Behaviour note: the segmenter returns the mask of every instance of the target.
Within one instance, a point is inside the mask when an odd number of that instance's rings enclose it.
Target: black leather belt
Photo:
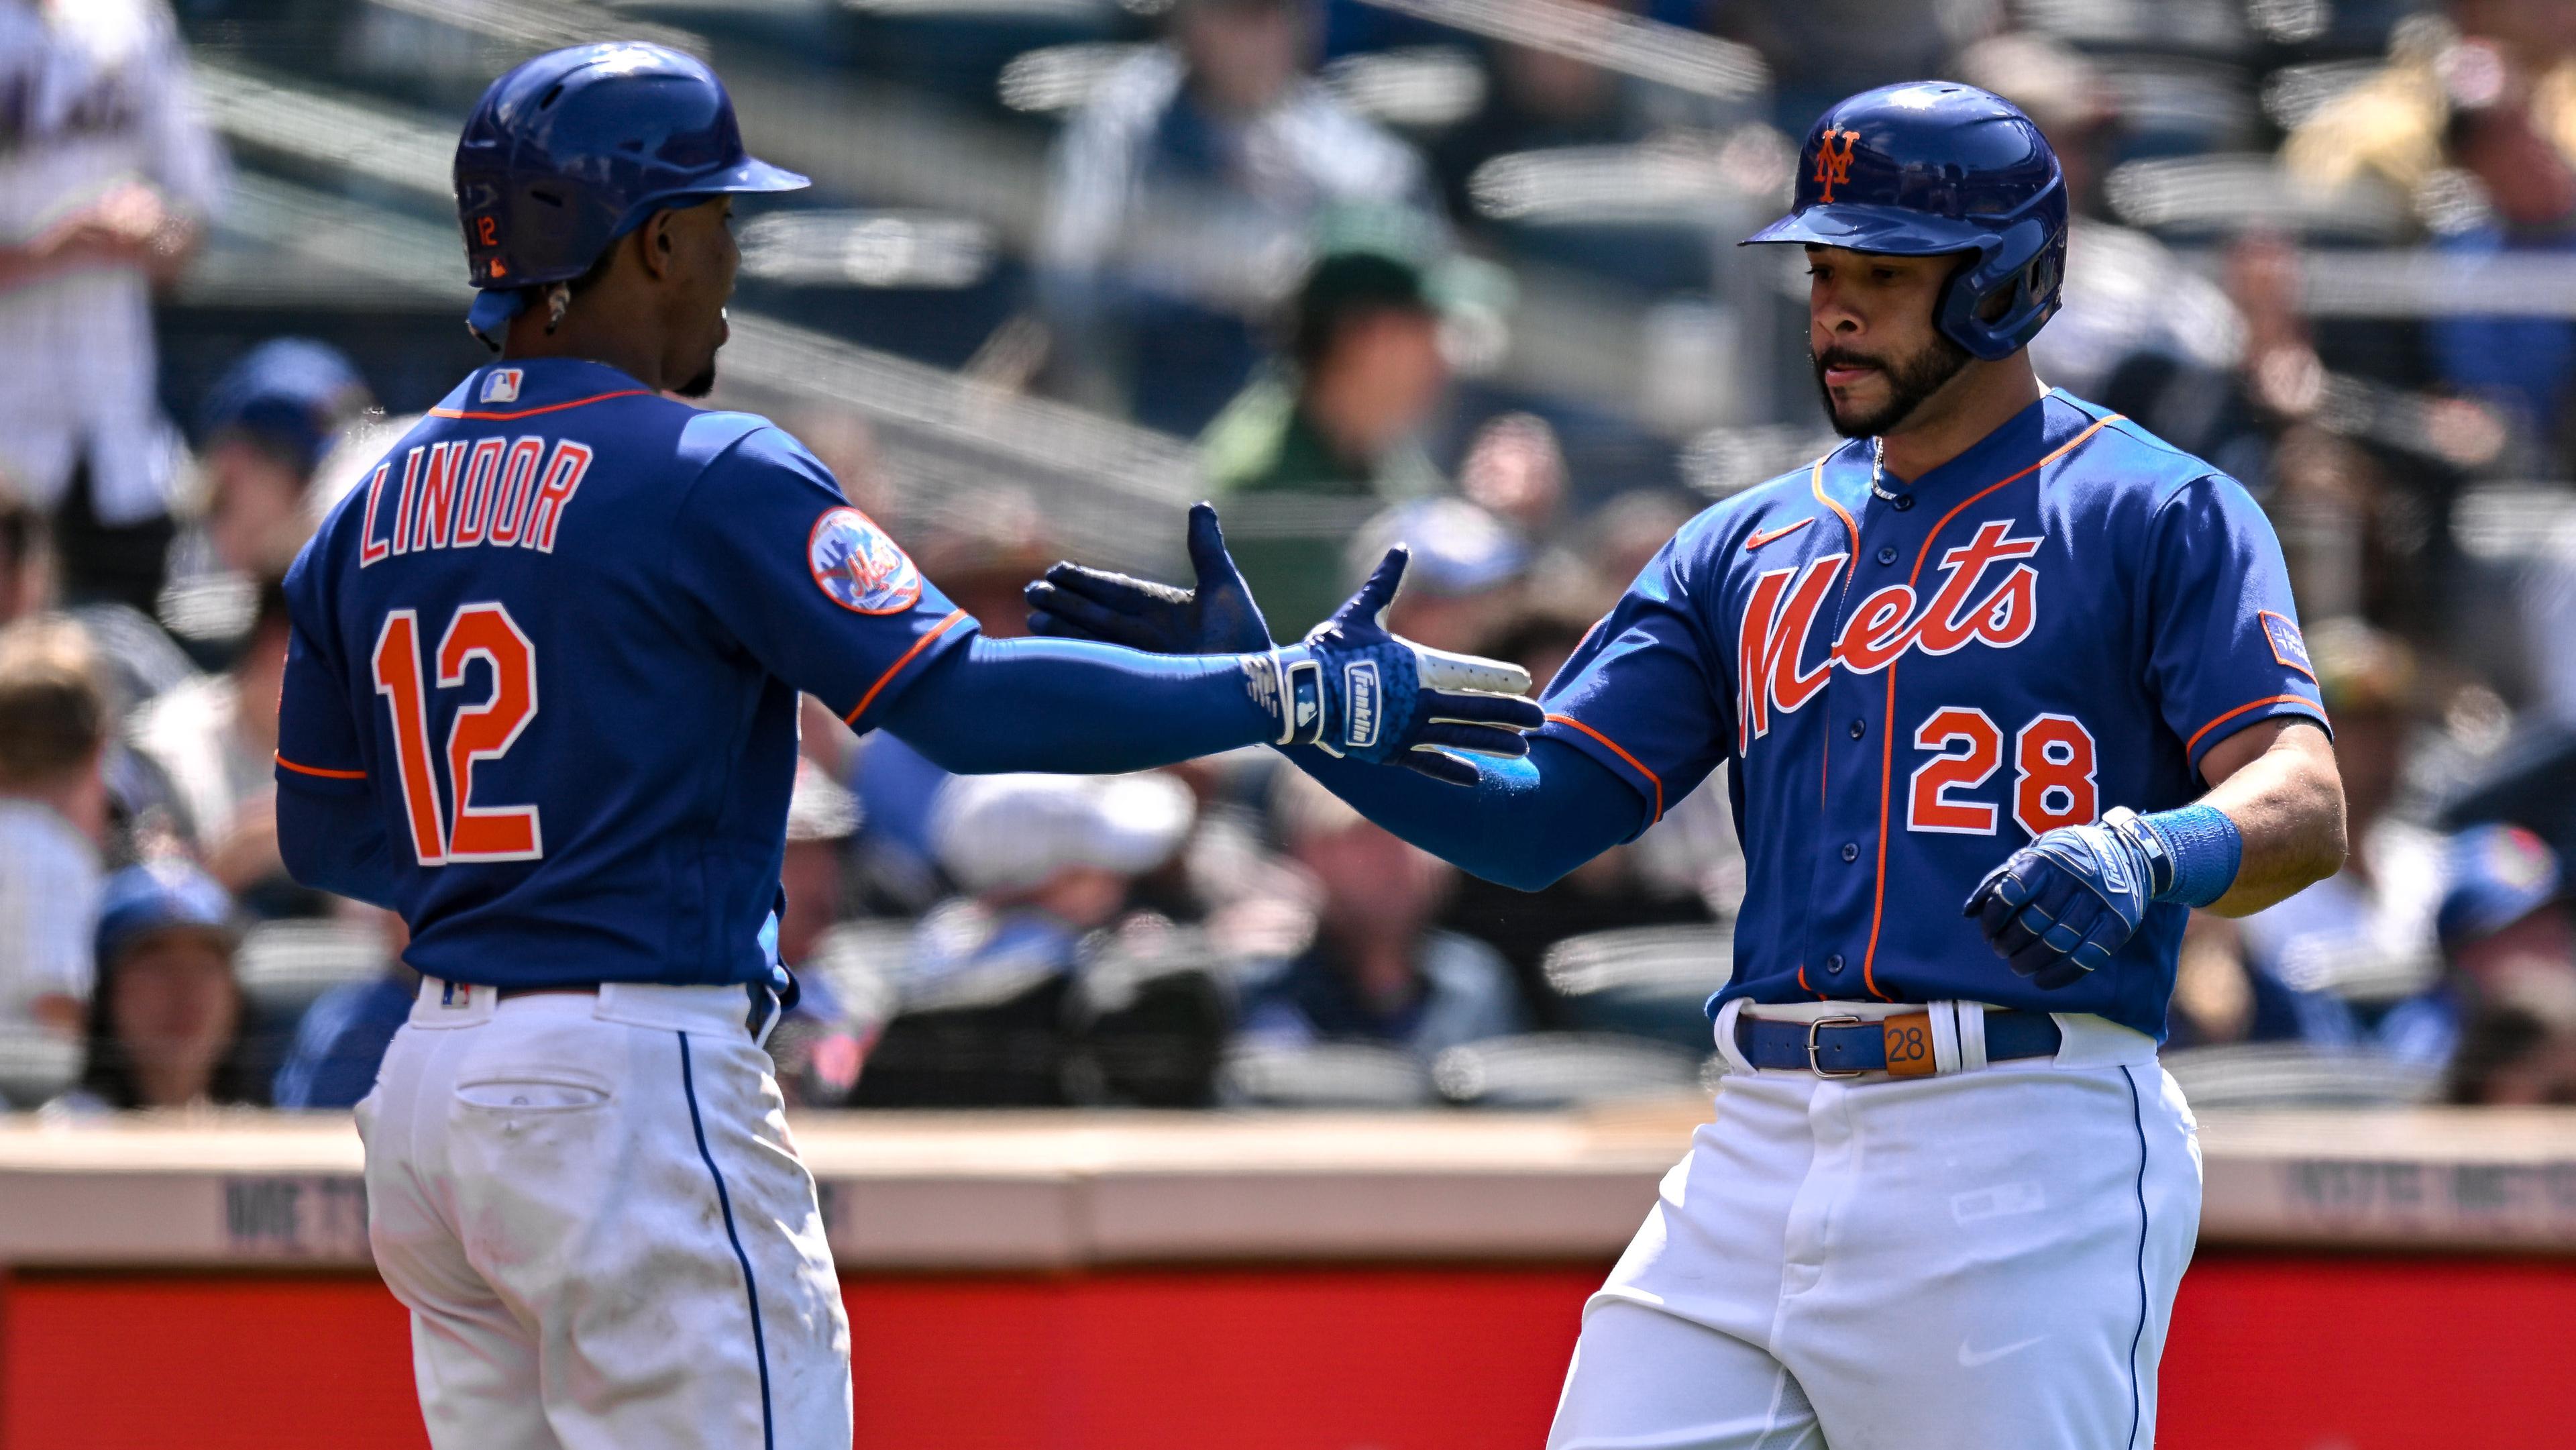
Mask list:
[[[771,981],[744,984],[748,1006],[745,1027],[756,1039],[771,1016],[795,1008],[801,997],[800,986],[793,973],[778,967]],[[519,997],[552,994],[598,994],[603,984],[596,982],[509,986],[495,988],[495,1001],[504,1001]]]
[[[1902,1077],[1932,1075],[1936,1070],[1929,1012],[1902,1013],[1879,1020],[1831,1016],[1810,1021],[1758,1018],[1748,1010],[1738,1014],[1735,1033],[1738,1050],[1755,1068],[1808,1071],[1824,1077],[1850,1077],[1876,1071]],[[2050,1014],[2003,1009],[1983,1009],[1987,1061],[2053,1056],[2062,1044],[2062,1032]]]

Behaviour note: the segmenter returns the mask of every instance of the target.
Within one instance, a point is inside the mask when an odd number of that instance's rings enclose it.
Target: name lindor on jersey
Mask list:
[[[1849,554],[1836,553],[1757,576],[1739,626],[1739,753],[1769,732],[1771,713],[1791,714],[1820,693],[1836,665],[1862,675],[1881,670],[1910,650],[1944,656],[1974,641],[2005,649],[2026,640],[2035,624],[2037,570],[2018,563],[1992,589],[1970,602],[1989,566],[2028,558],[2043,545],[2040,536],[2013,537],[2009,521],[1988,521],[1969,542],[1940,555],[1941,584],[1918,612],[1915,581],[1887,586],[1868,595],[1848,615],[1825,658],[1810,669],[1803,664],[1813,624],[1849,562]]]
[[[413,446],[401,457],[399,485],[392,483],[396,460],[388,456],[369,478],[360,552],[361,569],[393,556],[426,550],[478,547],[523,547],[551,554],[561,520],[593,461],[594,448],[575,439],[528,436],[459,439]]]

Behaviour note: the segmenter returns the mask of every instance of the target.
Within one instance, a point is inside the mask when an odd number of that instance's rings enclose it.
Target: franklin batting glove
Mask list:
[[[2160,885],[2170,883],[2169,858],[2151,828],[2129,808],[2117,807],[2098,824],[2051,829],[2017,851],[1984,878],[1964,904],[1963,914],[1977,920],[1983,936],[2016,972],[2046,991],[2067,987],[2105,965],[2138,928]]]
[[[1479,777],[1475,767],[1447,750],[1516,758],[1528,752],[1523,733],[1545,722],[1538,704],[1520,696],[1532,683],[1526,671],[1504,662],[1422,648],[1383,629],[1382,615],[1396,594],[1410,555],[1402,546],[1391,549],[1360,590],[1301,644],[1244,656],[1248,690],[1278,724],[1277,745],[1312,744],[1330,753],[1372,763],[1400,764],[1446,783],[1473,786]]]

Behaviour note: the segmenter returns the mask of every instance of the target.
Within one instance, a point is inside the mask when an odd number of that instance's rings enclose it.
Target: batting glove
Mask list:
[[[1393,547],[1356,594],[1300,644],[1244,657],[1250,692],[1281,727],[1276,744],[1312,744],[1330,753],[1374,763],[1403,765],[1445,783],[1473,786],[1479,779],[1475,766],[1447,750],[1515,758],[1529,751],[1523,733],[1545,723],[1538,704],[1520,696],[1532,684],[1525,670],[1505,662],[1428,649],[1386,632],[1381,619],[1400,586],[1410,551]]]
[[[1032,609],[1029,624],[1036,633],[1106,642],[1158,654],[1246,654],[1271,649],[1273,641],[1266,622],[1224,544],[1215,509],[1203,501],[1190,509],[1186,539],[1197,587],[1186,590],[1066,562],[1057,563],[1023,592]]]
[[[2044,990],[2063,989],[2102,967],[2136,930],[2169,868],[2161,841],[2132,810],[2117,806],[2099,824],[2051,829],[2014,853],[1981,881],[1963,906],[1963,914],[1978,921],[1982,934],[2013,970]]]

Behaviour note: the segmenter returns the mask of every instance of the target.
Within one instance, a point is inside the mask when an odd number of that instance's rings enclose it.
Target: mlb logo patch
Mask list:
[[[2313,681],[2316,677],[2310,657],[2297,624],[2282,614],[2262,610],[2259,617],[2277,662],[2300,673]]]
[[[500,402],[514,402],[519,400],[524,371],[517,368],[496,368],[488,374],[481,389],[480,400],[487,403]]]
[[[443,984],[440,1004],[443,1009],[464,1009],[472,1006],[472,985],[448,982]]]

